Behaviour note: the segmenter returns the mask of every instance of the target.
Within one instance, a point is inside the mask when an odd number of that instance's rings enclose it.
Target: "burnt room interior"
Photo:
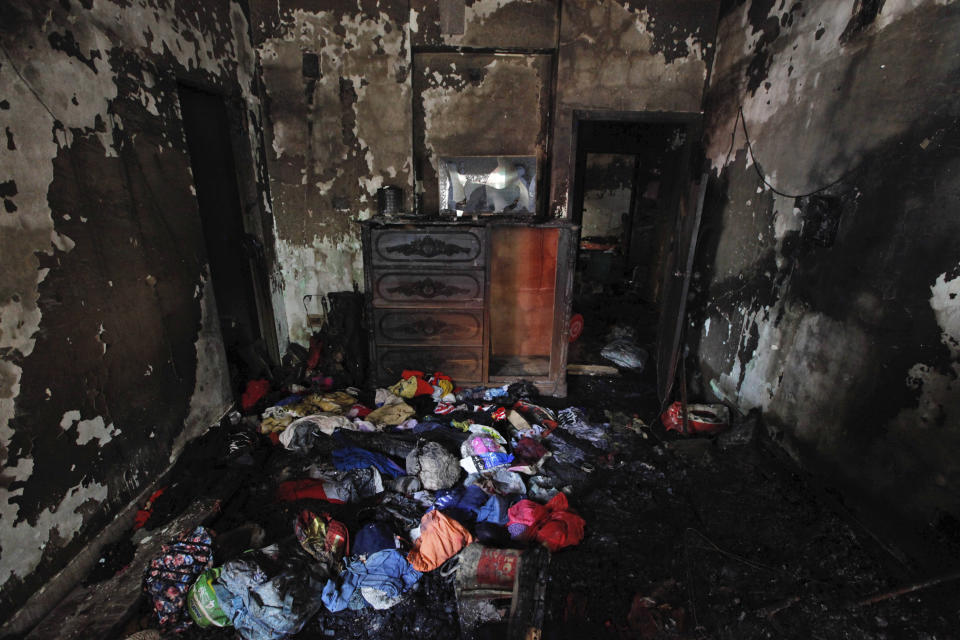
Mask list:
[[[0,11],[0,459],[0,639],[320,638],[954,638],[960,613],[960,2],[950,0],[6,0]]]

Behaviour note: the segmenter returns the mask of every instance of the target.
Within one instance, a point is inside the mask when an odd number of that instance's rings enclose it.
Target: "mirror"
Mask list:
[[[466,214],[533,214],[536,210],[536,177],[537,159],[532,156],[470,156],[466,157],[439,157],[439,208],[441,213],[461,215]]]

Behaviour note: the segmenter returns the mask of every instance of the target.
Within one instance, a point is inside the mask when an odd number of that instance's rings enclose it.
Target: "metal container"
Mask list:
[[[520,550],[487,547],[478,543],[471,543],[461,552],[456,577],[457,590],[465,598],[510,598],[515,597],[518,583],[517,579],[522,559]]]
[[[386,186],[377,189],[378,209],[378,214],[382,216],[398,215],[401,210],[403,195],[402,189],[395,186]]]

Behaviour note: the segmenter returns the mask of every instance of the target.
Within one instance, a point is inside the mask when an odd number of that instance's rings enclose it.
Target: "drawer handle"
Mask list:
[[[431,337],[442,333],[449,325],[443,321],[432,318],[418,320],[410,324],[404,325],[398,328],[402,331],[409,334],[420,335]]]
[[[426,236],[413,240],[406,244],[397,245],[386,247],[386,251],[390,253],[399,253],[408,257],[414,255],[418,255],[427,258],[432,258],[442,255],[450,257],[460,253],[469,254],[471,249],[436,239],[430,236]]]
[[[469,293],[468,289],[458,287],[444,283],[440,281],[429,278],[407,282],[398,285],[387,289],[387,292],[393,294],[399,293],[403,295],[411,297],[432,298],[439,296],[449,297],[449,296]]]

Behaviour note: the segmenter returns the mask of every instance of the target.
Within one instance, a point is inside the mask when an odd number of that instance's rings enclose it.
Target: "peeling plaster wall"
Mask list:
[[[268,125],[265,132],[277,245],[277,258],[283,283],[284,314],[289,335],[281,336],[281,350],[288,340],[305,343],[309,338],[308,314],[321,314],[321,298],[329,292],[362,288],[362,261],[359,222],[377,212],[377,189],[388,184],[403,188],[408,208],[412,192],[409,4],[398,0],[373,2],[337,0],[309,1],[251,2],[254,36],[260,65]],[[316,66],[316,77],[310,77],[310,65]]]
[[[549,55],[426,53],[414,56],[414,159],[422,173],[425,190],[423,201],[425,211],[435,213],[439,210],[438,158],[447,156],[498,155],[537,156],[542,167],[546,152],[547,125],[551,92],[551,68]]]
[[[441,13],[439,0],[410,0],[410,29],[414,47],[437,47],[441,46],[510,49],[553,49],[556,43],[559,0],[471,0],[464,2],[463,22],[458,25],[463,33],[443,33],[441,27]]]
[[[702,395],[726,401],[744,411],[759,407],[793,454],[863,498],[916,525],[937,520],[943,510],[960,516],[960,399],[958,337],[960,333],[960,214],[960,95],[960,3],[940,0],[869,3],[813,1],[784,8],[779,2],[755,0],[733,5],[720,22],[707,109],[708,158],[714,169],[708,190],[688,334],[697,369],[696,388]],[[840,219],[833,245],[815,240],[817,222],[801,200],[791,197],[836,182],[821,195],[833,200]],[[741,103],[753,152],[748,149],[741,125],[731,140]],[[778,195],[757,176],[758,162],[769,183],[785,195]]]
[[[664,0],[655,2],[599,0],[565,0],[562,4],[558,57],[556,104],[554,109],[550,207],[553,217],[565,217],[568,213],[574,110],[699,112],[708,71],[711,63],[718,2],[713,0]]]
[[[256,156],[259,109],[254,90],[254,59],[243,9],[234,2],[71,0],[8,0],[0,5],[0,130],[5,133],[0,160],[0,455],[0,619],[4,619],[60,567],[174,458],[186,440],[215,421],[231,401],[225,358],[177,100],[176,83],[179,78],[244,100],[252,155]]]

